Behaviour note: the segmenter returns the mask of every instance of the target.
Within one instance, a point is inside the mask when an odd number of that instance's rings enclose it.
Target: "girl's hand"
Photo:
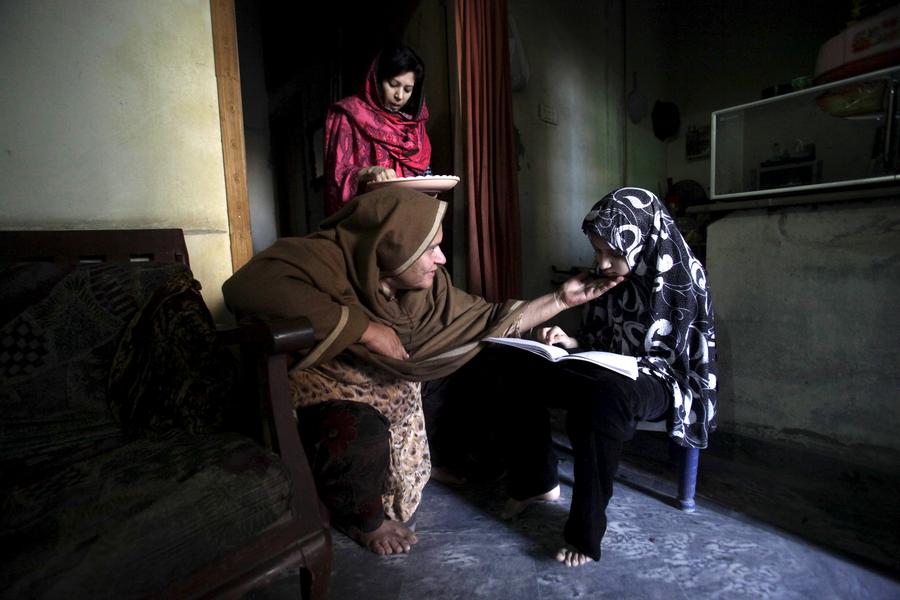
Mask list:
[[[562,308],[571,308],[596,299],[623,281],[625,277],[619,276],[612,278],[598,278],[591,273],[583,272],[571,278],[562,284],[555,294],[557,302],[562,304]]]
[[[569,336],[557,325],[552,327],[546,327],[538,329],[537,340],[548,345],[560,345],[567,349],[576,348],[579,344],[577,339]]]
[[[406,360],[409,356],[402,344],[395,330],[390,327],[374,321],[370,321],[365,331],[359,341],[369,350],[374,353],[400,360]]]

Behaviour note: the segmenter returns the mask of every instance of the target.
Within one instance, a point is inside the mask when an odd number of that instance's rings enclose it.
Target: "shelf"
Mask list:
[[[796,195],[757,196],[743,200],[720,201],[709,204],[688,207],[685,213],[692,214],[766,208],[772,208],[840,202],[867,201],[877,199],[900,199],[900,185],[876,188],[843,190],[839,191],[800,194]]]

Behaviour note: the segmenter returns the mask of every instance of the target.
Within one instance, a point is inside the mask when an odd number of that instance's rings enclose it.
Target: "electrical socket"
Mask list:
[[[540,120],[549,124],[558,125],[558,115],[555,107],[549,104],[543,103],[539,103],[538,108],[538,115]]]

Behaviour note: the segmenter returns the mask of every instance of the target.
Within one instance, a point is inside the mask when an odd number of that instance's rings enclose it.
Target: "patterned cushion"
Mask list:
[[[199,293],[199,285],[184,265],[147,263],[90,265],[63,272],[49,264],[18,265],[0,272],[0,284],[6,284],[3,301],[4,314],[0,328],[0,465],[8,476],[45,467],[57,469],[66,461],[109,449],[136,435],[163,432],[175,427],[203,433],[220,427],[231,389],[233,368],[226,360],[227,354],[216,349],[213,321]]]
[[[0,270],[0,326],[4,325],[12,318],[16,316],[29,306],[39,301],[66,275],[71,271],[71,267],[53,263],[38,262],[34,263],[16,263],[3,266]]]
[[[195,432],[208,432],[220,429],[235,385],[233,358],[217,345],[214,322],[201,296],[199,283],[185,269],[173,274],[158,286],[125,327],[122,333],[110,368],[108,394],[109,402],[114,415],[127,433],[132,436],[165,432],[175,428]]]
[[[0,283],[9,285],[5,288],[3,324],[0,330],[0,461],[5,475],[15,478],[17,473],[27,473],[46,466],[55,468],[74,455],[99,451],[123,442],[121,429],[113,419],[108,406],[107,387],[110,365],[123,329],[152,290],[165,276],[156,269],[104,264],[62,271],[52,265],[37,263],[30,265],[17,265],[0,273]]]

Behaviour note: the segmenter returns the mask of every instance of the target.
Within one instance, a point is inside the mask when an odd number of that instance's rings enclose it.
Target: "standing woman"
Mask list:
[[[370,66],[363,90],[359,93],[340,100],[329,109],[325,125],[325,215],[331,215],[359,193],[365,192],[367,182],[430,174],[431,144],[426,132],[428,113],[424,97],[424,63],[413,50],[405,46],[384,48]]]
[[[626,187],[612,192],[593,206],[581,225],[594,251],[597,277],[609,279],[624,277],[624,281],[589,304],[586,322],[577,336],[571,337],[558,327],[538,329],[537,339],[573,350],[599,350],[637,357],[640,376],[635,380],[593,365],[564,367],[516,350],[506,358],[517,377],[502,385],[509,402],[504,428],[508,449],[508,490],[511,497],[502,516],[511,517],[535,501],[559,498],[557,459],[553,452],[547,407],[566,409],[566,427],[574,452],[574,477],[572,501],[564,532],[564,544],[556,559],[572,567],[600,559],[602,539],[607,525],[605,510],[613,493],[613,478],[618,466],[623,443],[632,437],[638,420],[667,420],[669,436],[682,447],[705,448],[716,423],[716,364],[714,315],[705,272],[657,197],[647,190]]]

